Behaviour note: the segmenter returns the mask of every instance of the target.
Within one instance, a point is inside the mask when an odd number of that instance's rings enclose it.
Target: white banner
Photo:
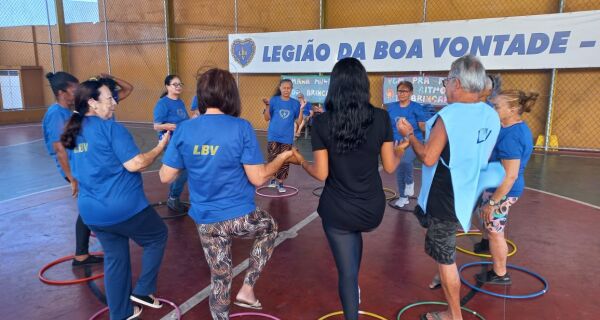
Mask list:
[[[600,10],[569,13],[500,18],[353,28],[246,34],[229,34],[229,70],[234,73],[296,73],[331,72],[333,65],[342,58],[351,56],[361,60],[368,72],[448,70],[452,61],[468,53],[479,56],[487,69],[539,69],[600,67]]]

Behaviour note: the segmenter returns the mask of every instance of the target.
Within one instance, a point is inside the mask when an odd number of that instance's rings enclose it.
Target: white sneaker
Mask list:
[[[279,194],[280,193],[286,193],[287,190],[286,189],[283,184],[284,183],[278,183],[276,188]]]
[[[394,206],[402,208],[403,207],[407,204],[409,203],[409,199],[406,197],[399,197],[398,200],[397,199],[395,203],[394,201]]]
[[[405,189],[404,192],[407,197],[414,196],[414,181],[413,183],[405,185]]]
[[[271,188],[275,188],[279,185],[277,185],[277,181],[276,179],[272,179],[269,181],[269,185],[268,183],[267,187]]]

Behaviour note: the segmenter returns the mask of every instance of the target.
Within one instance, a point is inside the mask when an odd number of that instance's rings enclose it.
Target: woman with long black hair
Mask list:
[[[326,112],[314,118],[311,135],[314,163],[309,165],[297,149],[294,154],[300,165],[313,177],[325,182],[317,211],[322,219],[322,224],[334,257],[338,271],[338,290],[346,319],[358,319],[359,292],[358,285],[358,276],[362,253],[362,233],[372,231],[381,223],[385,207],[385,197],[378,168],[380,155],[384,170],[388,173],[393,173],[400,162],[408,143],[403,141],[395,146],[392,128],[386,110],[374,108],[370,103],[369,80],[365,69],[356,58],[345,58],[337,62],[331,74],[330,86],[325,102]]]
[[[109,120],[113,114],[116,103],[108,87],[98,81],[84,81],[78,89],[75,98],[75,110],[69,121],[61,138],[62,146],[72,151],[71,161],[73,174],[79,183],[78,204],[82,219],[96,235],[104,249],[105,262],[104,266],[106,295],[111,319],[137,319],[142,311],[141,305],[160,309],[161,304],[153,295],[156,291],[157,277],[167,240],[167,229],[163,221],[149,203],[144,193],[141,171],[152,164],[164,149],[171,134],[166,133],[155,148],[146,153],[141,153],[127,129],[115,121]],[[143,247],[142,268],[136,285],[132,291],[129,239]],[[134,307],[132,301],[140,305]]]
[[[72,176],[68,155],[60,141],[60,137],[67,122],[71,116],[74,103],[75,95],[79,82],[77,78],[70,74],[65,72],[58,72],[54,73],[48,73],[46,76],[57,101],[50,106],[44,116],[42,123],[43,134],[46,147],[49,154],[55,161],[59,172],[64,179],[71,185],[72,191],[72,195],[75,199],[78,194],[78,181]],[[103,259],[102,257],[89,254],[89,238],[91,233],[89,228],[85,225],[79,214],[75,226],[76,242],[76,248],[74,257],[72,263],[73,266],[78,266],[97,263],[101,263]]]

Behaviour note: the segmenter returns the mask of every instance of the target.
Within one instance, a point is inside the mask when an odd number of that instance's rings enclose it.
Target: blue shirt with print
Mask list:
[[[412,101],[405,107],[401,107],[399,102],[395,102],[386,104],[386,108],[388,112],[391,123],[393,130],[394,136],[394,140],[399,141],[405,138],[401,136],[397,129],[396,124],[399,119],[403,117],[407,119],[412,126],[414,130],[415,137],[420,140],[423,140],[423,133],[418,126],[418,122],[426,122],[428,118],[422,105],[416,102]]]
[[[55,103],[49,107],[42,121],[42,130],[46,148],[49,154],[55,161],[58,171],[64,178],[66,176],[59,163],[52,145],[56,142],[60,142],[60,137],[62,134],[65,126],[72,114],[71,110],[63,107],[57,103]]]
[[[256,209],[255,198],[255,188],[248,179],[243,166],[263,164],[264,160],[256,135],[250,123],[246,120],[223,114],[206,114],[200,117],[184,122],[178,127],[167,148],[162,161],[166,165],[175,169],[187,169],[191,203],[189,214],[197,224],[215,223],[239,217],[248,214]]]
[[[273,96],[269,102],[270,122],[268,128],[268,135],[267,137],[269,142],[277,142],[287,144],[293,144],[294,136],[294,121],[299,117],[300,109],[300,104],[298,100],[291,98],[286,101],[282,100],[280,96]]]
[[[78,180],[79,186],[78,206],[82,219],[86,225],[104,226],[113,225],[125,221],[149,206],[148,201],[144,193],[141,173],[131,173],[122,165],[140,153],[131,135],[123,125],[111,120],[104,120],[95,116],[86,116],[82,123],[82,130],[76,140],[76,146],[71,152],[71,167],[74,177]]]
[[[155,106],[153,115],[154,123],[161,124],[167,123],[178,124],[183,121],[189,119],[184,102],[180,99],[174,100],[167,96],[163,96],[165,97],[160,98]],[[158,133],[159,138],[163,133]]]
[[[510,197],[519,197],[522,193],[525,187],[524,172],[526,166],[529,160],[533,150],[533,139],[532,134],[529,128],[523,121],[510,126],[501,128],[497,141],[490,158],[490,162],[504,160],[510,160],[519,159],[520,163],[518,176],[507,196]],[[490,191],[495,191],[495,188]]]

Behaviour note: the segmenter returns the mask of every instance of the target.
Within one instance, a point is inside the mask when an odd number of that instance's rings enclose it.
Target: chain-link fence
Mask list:
[[[195,93],[195,78],[198,71],[210,67],[228,68],[228,33],[271,32],[384,25],[557,13],[600,9],[600,0],[537,0],[521,1],[445,0],[402,1],[392,0],[369,1],[353,0],[298,0],[293,2],[276,0],[130,0],[125,2],[114,0],[2,0],[0,6],[0,66],[38,66],[45,72],[67,70],[82,80],[101,73],[109,73],[127,81],[134,86],[133,94],[118,104],[117,119],[125,121],[151,122],[153,106],[164,89],[163,80],[168,73],[177,73],[186,85],[182,97],[189,106]],[[562,69],[558,70],[490,70],[502,76],[503,87],[538,92],[541,96],[532,112],[524,116],[535,136],[542,136],[541,146],[548,148],[558,144],[559,149],[600,150],[600,81],[600,69]],[[238,74],[237,78],[244,108],[242,116],[252,122],[257,129],[264,129],[268,125],[263,119],[261,98],[270,96],[278,83],[279,74]],[[370,74],[373,104],[381,106],[383,76],[415,74],[423,74],[419,69],[412,72]],[[53,101],[52,93],[44,79],[43,93],[46,106]],[[426,75],[445,75],[442,70]]]

